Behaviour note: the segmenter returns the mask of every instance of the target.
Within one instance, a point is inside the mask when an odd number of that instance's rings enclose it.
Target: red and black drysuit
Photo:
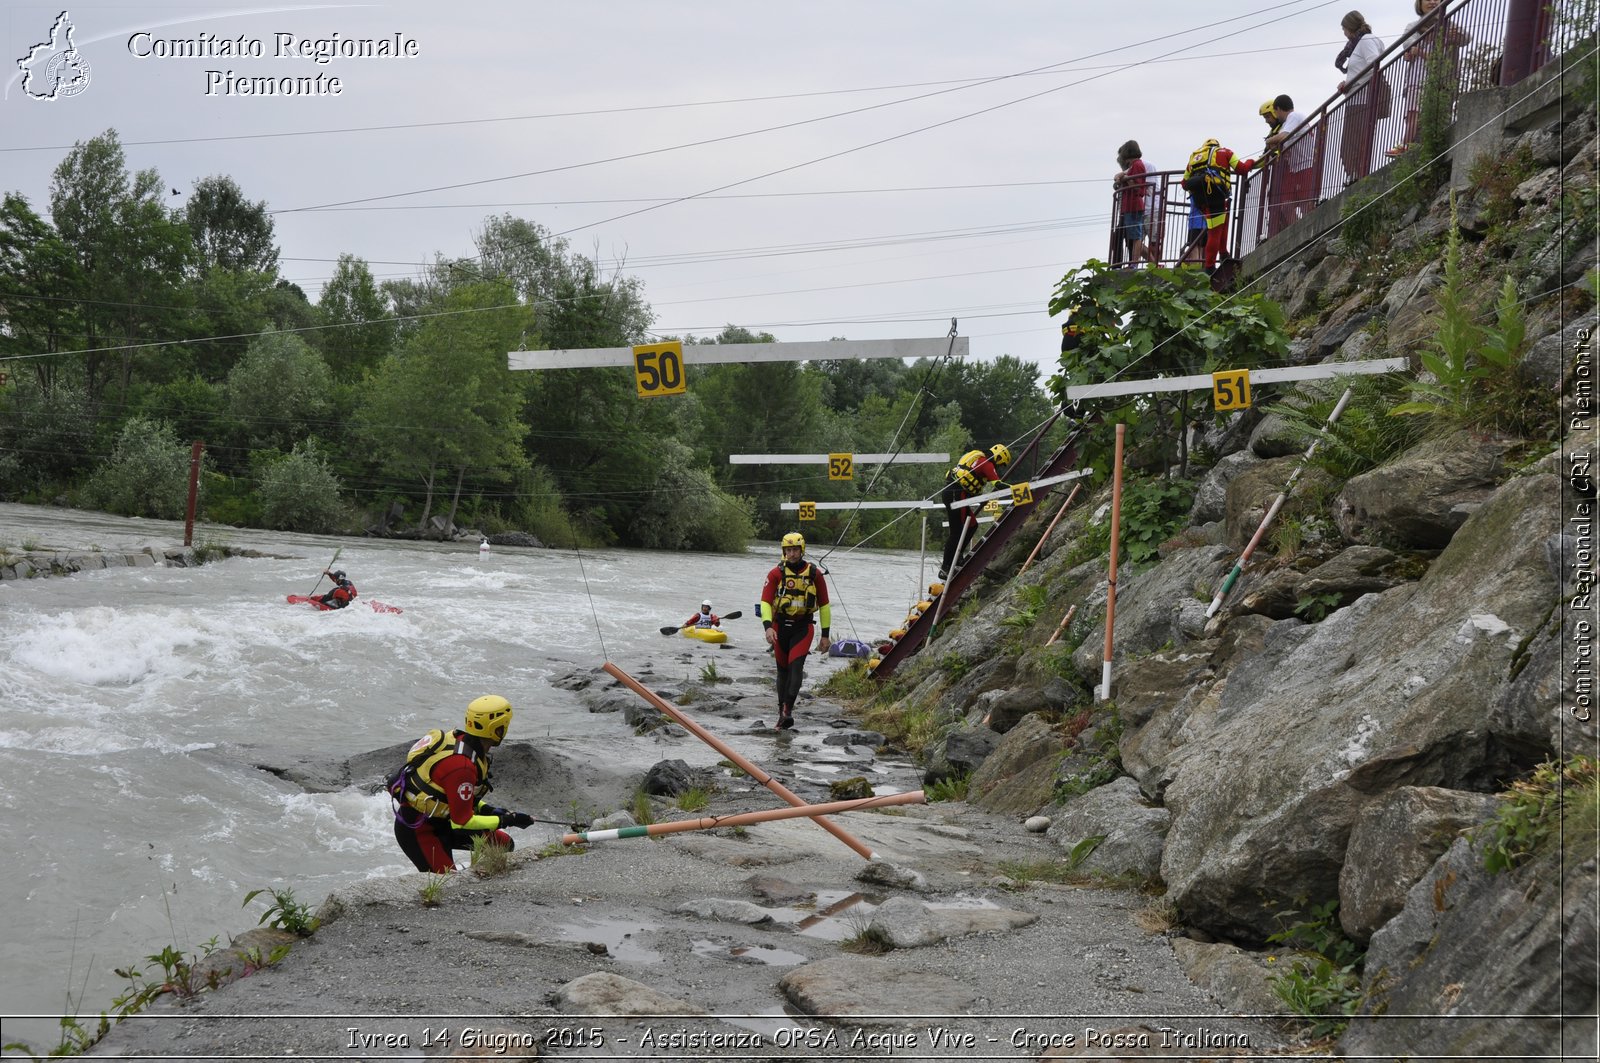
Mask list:
[[[511,838],[501,827],[513,826],[526,827],[533,821],[526,815],[480,803],[480,797],[490,789],[490,762],[483,740],[459,730],[447,733],[435,730],[419,739],[408,754],[406,764],[390,783],[390,791],[397,801],[394,832],[398,843],[419,871],[444,873],[456,870],[451,850],[471,850],[476,837],[487,834],[487,840],[509,850],[515,847]]]
[[[780,727],[788,725],[803,679],[803,670],[813,637],[813,616],[820,610],[822,644],[829,643],[831,611],[827,586],[822,573],[816,566],[803,559],[797,562],[783,561],[769,572],[762,593],[760,606],[763,628],[772,630],[775,637],[773,648],[777,673],[777,691]]]

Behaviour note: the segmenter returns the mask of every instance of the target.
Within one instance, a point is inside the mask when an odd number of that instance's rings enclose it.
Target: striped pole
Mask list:
[[[1224,599],[1241,575],[1244,567],[1296,485],[1305,468],[1329,430],[1341,415],[1352,394],[1352,389],[1347,388],[1331,412],[1325,424],[1310,444],[1283,487],[1270,506],[1244,550],[1230,571],[1205,612],[1207,618],[1214,617]]]
[[[871,809],[888,806],[925,803],[924,791],[916,791],[870,798],[758,811],[622,828],[570,833],[560,839],[566,845],[661,835],[671,833],[739,826],[755,823]]]
[[[1122,475],[1126,425],[1120,422],[1116,427],[1112,509],[1111,518],[1106,616],[1100,695],[1101,701],[1110,699],[1114,624],[1120,532],[1120,506],[1122,490]]]
[[[690,718],[615,665],[607,661],[602,669],[638,694],[659,711],[675,721],[721,754],[744,772],[792,806],[801,807],[805,804],[803,800]],[[870,848],[829,820],[808,812],[815,818],[815,822],[867,860],[876,859],[876,855]]]
[[[1070,623],[1076,611],[1077,605],[1073,604],[1066,613],[1055,631],[1045,645],[1047,647],[1053,644],[1060,636]]]

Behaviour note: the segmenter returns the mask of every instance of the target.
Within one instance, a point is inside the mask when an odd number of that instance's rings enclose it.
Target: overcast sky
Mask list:
[[[46,40],[63,6],[8,2],[0,15],[7,66],[0,108],[0,184],[47,214],[51,174],[71,145],[115,127],[132,169],[156,168],[180,205],[198,178],[225,173],[273,212],[284,274],[316,299],[340,252],[365,258],[378,278],[411,276],[436,254],[467,256],[484,217],[506,211],[566,235],[576,249],[642,278],[660,334],[713,334],[729,323],[772,332],[781,340],[942,336],[955,316],[977,359],[1013,354],[1053,368],[1059,333],[1044,310],[1055,281],[1087,257],[1106,257],[1116,147],[1134,137],[1152,169],[1178,167],[1207,135],[1253,155],[1261,142],[1260,101],[1286,91],[1308,112],[1334,91],[1344,0],[1257,3],[868,0],[774,4],[649,0],[408,2],[361,5],[99,3],[65,7],[90,80],[76,95],[37,100],[24,91],[18,62]],[[280,57],[282,42],[327,39],[400,41],[401,57]],[[239,80],[323,77],[320,95],[242,95]],[[1379,36],[1390,40],[1412,16],[1403,0],[1364,10]],[[261,56],[216,54],[241,38]],[[181,58],[182,49],[210,48],[211,56]]]

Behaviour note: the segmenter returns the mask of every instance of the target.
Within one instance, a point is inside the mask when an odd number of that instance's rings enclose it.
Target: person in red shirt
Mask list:
[[[708,600],[704,600],[699,611],[687,620],[679,627],[719,627],[721,618],[712,612],[712,603]]]
[[[965,534],[965,550],[971,547],[976,536],[978,507],[965,507],[958,512],[953,506],[956,502],[982,493],[991,483],[1002,483],[999,470],[1008,466],[1011,460],[1010,449],[1004,444],[995,444],[987,454],[978,450],[967,452],[950,471],[940,497],[946,513],[948,528],[942,563],[938,575],[940,581],[948,578],[959,564],[955,555]]]
[[[1203,265],[1208,274],[1215,269],[1219,258],[1227,254],[1228,224],[1232,195],[1232,176],[1248,174],[1255,165],[1255,159],[1239,159],[1231,149],[1222,147],[1216,139],[1207,139],[1197,151],[1192,154],[1185,169],[1183,186],[1194,198],[1204,216],[1207,234],[1204,246]]]
[[[1130,140],[1119,148],[1117,160],[1122,169],[1116,176],[1113,183],[1119,194],[1118,234],[1128,253],[1130,267],[1138,267],[1141,258],[1151,264],[1156,264],[1156,257],[1147,244],[1146,237],[1147,204],[1151,190],[1146,176],[1147,168],[1143,162],[1140,147],[1136,141]]]
[[[515,845],[503,828],[531,826],[532,816],[482,803],[481,798],[491,788],[489,751],[505,738],[512,716],[512,707],[504,697],[489,695],[474,700],[467,708],[462,730],[433,730],[418,740],[407,754],[406,762],[390,781],[389,790],[396,803],[394,831],[398,844],[420,872],[445,873],[456,870],[451,850],[471,850],[478,836],[509,850]]]
[[[820,612],[821,635],[818,652],[826,654],[830,647],[831,607],[826,583],[821,569],[804,560],[805,540],[799,532],[790,532],[781,539],[782,562],[768,573],[761,597],[760,614],[767,643],[772,649],[777,668],[778,730],[793,728],[793,710],[803,679],[803,669],[813,636],[813,614]]]

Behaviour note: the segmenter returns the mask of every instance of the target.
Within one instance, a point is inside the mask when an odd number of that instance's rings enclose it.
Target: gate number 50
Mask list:
[[[686,384],[681,341],[670,341],[661,343],[636,346],[632,348],[637,392],[640,397],[645,398],[686,393]]]

